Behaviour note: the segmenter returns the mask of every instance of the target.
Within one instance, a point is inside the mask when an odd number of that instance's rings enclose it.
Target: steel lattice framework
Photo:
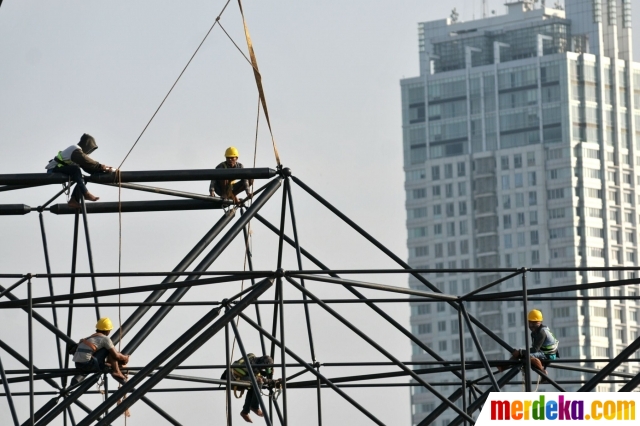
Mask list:
[[[66,184],[64,189],[36,209],[23,205],[0,205],[0,215],[23,215],[33,211],[38,213],[47,270],[44,274],[0,274],[0,278],[18,280],[7,288],[0,286],[0,309],[23,310],[28,314],[29,345],[28,354],[21,354],[10,343],[0,339],[0,348],[26,369],[5,371],[0,357],[0,370],[4,393],[14,425],[47,425],[62,414],[74,425],[107,425],[140,400],[173,425],[180,424],[171,414],[151,401],[147,394],[166,378],[211,385],[211,387],[179,388],[183,391],[229,390],[233,387],[248,387],[248,383],[202,377],[176,375],[184,361],[217,333],[224,332],[226,344],[226,364],[213,366],[220,371],[231,368],[230,341],[234,336],[244,360],[248,363],[247,350],[234,319],[240,318],[260,334],[263,352],[273,357],[283,376],[282,399],[276,401],[274,389],[270,389],[268,398],[263,398],[251,372],[251,390],[258,396],[267,424],[287,424],[287,393],[297,389],[317,389],[318,424],[322,424],[322,394],[330,388],[376,424],[384,424],[367,408],[344,390],[350,387],[380,387],[403,386],[422,387],[442,402],[418,424],[433,424],[440,415],[454,413],[458,416],[449,424],[470,424],[491,391],[499,391],[508,385],[523,384],[526,391],[533,391],[528,350],[523,362],[511,361],[506,373],[497,379],[495,367],[506,362],[490,361],[483,350],[480,337],[488,337],[510,353],[515,349],[470,313],[468,307],[475,302],[498,301],[521,301],[524,308],[523,331],[528,349],[529,343],[526,315],[528,302],[546,300],[623,299],[633,296],[559,296],[562,292],[638,284],[640,279],[634,279],[535,289],[527,289],[527,274],[532,272],[604,270],[635,270],[631,268],[574,268],[462,269],[440,270],[414,269],[285,168],[274,170],[265,168],[123,172],[117,183],[115,173],[86,177],[90,182],[179,197],[171,200],[95,203],[74,211],[63,204],[52,204],[70,186],[63,177],[43,174],[0,175],[0,192],[50,184]],[[101,297],[134,293],[149,293],[144,302],[129,303],[137,308],[112,336],[115,344],[136,325],[141,326],[122,351],[131,355],[164,319],[174,306],[205,305],[212,309],[201,318],[191,320],[184,334],[158,352],[145,366],[130,369],[131,376],[126,384],[116,391],[108,391],[104,402],[94,407],[86,406],[81,399],[102,377],[98,372],[71,386],[68,378],[79,373],[61,356],[66,345],[75,343],[71,336],[74,307],[94,307],[99,318],[99,307],[125,305],[100,301]],[[93,213],[141,212],[197,209],[220,209],[223,215],[171,272],[153,273],[95,273],[87,217]],[[332,270],[299,244],[291,187],[294,183],[352,228],[398,265],[399,269]],[[413,302],[445,302],[458,313],[459,353],[458,359],[446,359],[384,311],[384,303],[404,303]],[[320,308],[355,333],[388,361],[376,363],[359,362],[321,363],[316,360],[309,305]],[[244,244],[250,270],[209,272],[209,268],[241,233],[247,242],[249,221],[255,219],[278,236],[277,261],[272,270],[254,271],[249,244]],[[411,342],[431,357],[432,361],[402,362],[385,349],[384,336],[369,336],[330,306],[336,303],[357,303],[369,306],[371,315],[383,319]],[[578,381],[581,391],[593,391],[599,383],[611,383],[610,377],[625,385],[619,391],[633,391],[640,383],[640,375],[614,372],[622,363],[628,362],[640,346],[639,337],[611,360],[559,359],[548,366],[591,374],[590,378]],[[235,206],[219,198],[142,185],[141,182],[212,180],[210,179],[263,179],[267,182],[256,191],[252,201]],[[71,273],[52,275],[43,216],[44,211],[75,216]],[[465,294],[444,294],[424,276],[435,273],[500,273],[501,278]],[[311,356],[307,359],[288,348],[285,339],[285,305],[303,304]],[[33,320],[39,323],[56,336],[59,369],[38,369],[33,364]],[[180,302],[191,287],[234,282],[251,279],[251,287],[215,302]],[[349,274],[409,274],[425,286],[419,290],[341,278]],[[162,283],[106,290],[97,288],[96,277],[163,277]],[[305,287],[305,280],[339,285],[354,295],[352,299],[324,300]],[[391,366],[395,371],[337,377],[329,376],[330,367],[363,365]],[[76,273],[80,218],[84,221],[90,273]],[[260,215],[260,211],[281,187],[282,193],[279,226],[273,224]],[[12,399],[18,395],[30,397],[30,415],[21,424]],[[295,249],[298,270],[282,270],[284,243]],[[50,292],[48,297],[32,297],[32,287],[34,280],[48,280]],[[54,295],[52,278],[70,278],[70,292]],[[271,330],[263,324],[259,307],[266,304],[274,305]],[[472,339],[480,360],[465,360],[465,338],[467,333]],[[74,281],[79,277],[92,279],[92,292],[74,292]],[[365,289],[408,296],[371,299],[357,289]],[[520,279],[521,290],[497,291],[499,284],[512,279]],[[556,381],[536,370],[558,391],[577,381]],[[300,293],[301,300],[285,299],[283,289],[286,284]],[[28,382],[29,392],[11,393],[11,383]],[[433,382],[430,376],[448,372],[456,382]],[[58,322],[56,311],[66,310],[68,321],[66,333]],[[51,399],[39,408],[34,405],[34,395],[52,395]],[[466,379],[467,371],[482,369],[486,374],[474,380]],[[34,383],[44,381],[52,388],[46,392],[34,392]],[[27,298],[19,299],[12,292],[20,286],[27,286]],[[598,370],[585,367],[585,361],[608,363]],[[446,396],[437,388],[453,384],[456,391]],[[314,270],[302,270],[303,257],[318,267]],[[275,284],[275,300],[260,298]],[[85,418],[74,418],[71,409],[72,404],[81,409]],[[36,312],[51,308],[53,323]],[[285,223],[288,216],[294,235],[285,234]],[[411,378],[401,383],[387,383],[388,378]],[[231,413],[231,392],[226,392],[227,410]],[[203,253],[203,259],[190,271],[186,270]],[[300,372],[287,376],[287,368],[299,368]],[[247,313],[250,306],[255,309],[255,320]],[[168,291],[173,291],[164,302],[159,299]],[[522,367],[523,380],[515,380]],[[297,379],[304,374],[312,377],[306,380]]]

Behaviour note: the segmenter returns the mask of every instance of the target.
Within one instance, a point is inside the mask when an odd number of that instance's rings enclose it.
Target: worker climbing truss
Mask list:
[[[176,376],[174,371],[217,333],[225,331],[226,365],[217,365],[218,373],[231,366],[230,339],[235,338],[244,359],[248,361],[243,336],[234,320],[239,318],[259,333],[264,352],[273,356],[284,377],[281,390],[272,388],[262,402],[266,424],[287,424],[287,394],[298,389],[317,388],[318,424],[322,423],[321,399],[329,387],[375,424],[383,424],[369,407],[349,394],[345,389],[365,383],[374,387],[418,386],[443,401],[420,424],[431,424],[442,414],[454,412],[457,416],[450,424],[471,423],[489,393],[516,384],[532,392],[529,357],[525,356],[524,380],[516,380],[523,361],[509,361],[510,369],[498,379],[494,368],[505,361],[488,360],[480,341],[489,338],[511,353],[514,348],[468,312],[473,303],[521,301],[525,312],[532,301],[555,300],[607,299],[607,296],[557,296],[572,291],[623,286],[640,283],[636,278],[598,283],[531,289],[527,287],[527,277],[536,272],[602,270],[607,268],[559,269],[555,268],[484,270],[414,270],[286,168],[266,169],[124,172],[119,177],[121,185],[130,189],[163,193],[165,189],[143,186],[138,182],[252,178],[268,180],[255,193],[253,202],[234,206],[216,197],[205,197],[173,190],[165,191],[183,200],[165,200],[83,204],[81,210],[72,209],[63,204],[52,204],[62,191],[36,209],[40,222],[47,272],[34,274],[1,274],[0,278],[18,280],[7,288],[0,286],[0,309],[24,310],[29,326],[29,354],[21,354],[8,342],[0,339],[0,348],[27,369],[5,371],[0,363],[5,398],[10,406],[14,424],[47,425],[64,413],[73,424],[109,424],[138,401],[142,401],[172,424],[180,424],[171,413],[152,402],[147,395],[165,380],[175,379],[217,385],[223,390],[247,384],[202,376]],[[92,408],[81,400],[101,378],[101,374],[92,374],[79,384],[71,385],[68,378],[78,373],[62,356],[66,345],[75,343],[69,332],[64,332],[57,321],[56,311],[66,310],[70,331],[74,308],[93,306],[98,319],[100,307],[114,304],[101,302],[101,298],[114,295],[150,293],[113,335],[114,343],[128,337],[123,353],[133,353],[162,322],[173,307],[190,302],[179,302],[191,288],[234,283],[250,279],[253,285],[239,292],[232,290],[224,299],[200,303],[213,308],[201,318],[191,318],[182,335],[162,349],[144,365],[130,369],[131,377],[119,390],[107,391],[104,402]],[[81,217],[84,224],[91,269],[93,265],[87,218],[95,213],[179,210],[218,209],[223,215],[198,243],[170,273],[77,273],[75,269]],[[332,270],[299,244],[292,188],[293,184],[307,193],[398,264],[400,269]],[[320,308],[341,323],[389,361],[378,365],[394,366],[392,371],[335,377],[329,374],[331,365],[318,362],[315,353],[310,305]],[[458,313],[459,355],[447,359],[385,312],[384,303],[445,303]],[[330,306],[338,300],[323,300],[308,288],[311,282],[336,284],[355,296],[348,302],[368,305],[372,315],[382,318],[430,357],[430,361],[411,363],[397,359],[385,347],[385,335],[369,336]],[[256,271],[249,260],[249,271],[209,271],[210,267],[235,238],[242,234],[248,242],[248,223],[254,219],[276,234],[278,243],[276,261],[271,270]],[[612,360],[587,360],[607,364],[598,370],[587,367],[584,359],[559,359],[548,367],[573,370],[593,375],[580,381],[582,391],[590,391],[613,375],[624,383],[621,391],[632,391],[640,382],[640,376],[615,371],[622,363],[630,361],[640,345],[637,339]],[[74,216],[74,229],[72,269],[69,274],[52,274],[44,222],[44,212]],[[285,340],[286,306],[295,300],[285,298],[285,286],[298,292],[304,305],[310,356],[291,351]],[[424,276],[435,273],[484,274],[489,272],[503,274],[500,278],[464,294],[444,294]],[[56,336],[59,368],[38,369],[33,364],[33,322],[42,325]],[[349,274],[409,274],[422,284],[424,289],[407,288],[341,278]],[[114,277],[163,276],[162,283],[106,289],[97,288],[96,278]],[[0,175],[3,190],[27,186],[59,183],[59,178],[51,175]],[[29,392],[22,392],[31,400],[29,418],[21,423],[14,405],[11,383],[29,382]],[[279,225],[274,225],[259,213],[281,188],[282,193]],[[297,270],[283,270],[283,247],[285,243],[295,249]],[[359,289],[406,295],[411,298],[372,299],[363,295]],[[28,214],[32,209],[25,205],[0,205],[2,215]],[[265,325],[260,313],[261,302],[274,305],[271,330]],[[89,292],[74,292],[74,279],[91,278],[93,289]],[[41,282],[49,282],[50,296],[32,297],[32,288]],[[479,359],[467,360],[464,335],[471,337]],[[432,383],[429,376],[449,372],[459,382]],[[70,279],[69,292],[53,291],[52,279]],[[521,290],[495,291],[502,283],[520,279]],[[109,185],[116,184],[114,173],[92,178],[94,182]],[[556,390],[563,391],[565,382],[553,379],[536,369]],[[54,395],[42,406],[34,406],[34,395]],[[486,374],[474,380],[466,379],[467,371],[483,369]],[[190,266],[217,238],[217,241],[196,267],[187,272]],[[35,392],[35,385],[43,382],[52,387],[50,392]],[[411,382],[389,384],[383,379],[409,377]],[[456,386],[452,394],[446,395],[437,389],[446,384]],[[36,311],[51,308],[53,323]],[[302,270],[302,258],[315,265],[318,269]],[[27,298],[18,298],[13,293],[26,285]],[[272,285],[276,290],[274,299],[263,298]],[[285,224],[288,216],[293,235],[286,235]],[[231,392],[227,392],[226,409],[231,413]],[[250,244],[244,244],[247,258],[252,259]],[[342,364],[356,367],[367,362],[347,362]],[[133,337],[127,335],[137,324],[140,328]],[[83,418],[78,418],[78,410],[70,410],[73,404],[81,409]],[[161,296],[167,291],[174,292],[161,303]],[[298,379],[303,374],[312,375],[311,381]],[[255,308],[254,316],[247,313],[250,306]],[[523,330],[529,347],[526,325]],[[159,308],[151,315],[151,307]]]

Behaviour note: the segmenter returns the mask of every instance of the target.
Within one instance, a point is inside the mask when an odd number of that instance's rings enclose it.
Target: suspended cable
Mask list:
[[[194,58],[204,43],[215,26],[215,25],[219,23],[220,18],[226,9],[230,1],[231,0],[227,0],[222,10],[216,18],[216,19],[200,43],[183,69],[177,78],[150,119],[147,123],[138,137],[118,167],[120,169],[139,141],[163,105]]]

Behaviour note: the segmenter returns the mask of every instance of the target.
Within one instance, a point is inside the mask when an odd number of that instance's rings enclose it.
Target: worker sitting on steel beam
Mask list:
[[[90,174],[112,171],[112,167],[100,163],[90,158],[89,155],[98,148],[94,138],[87,134],[83,134],[78,145],[72,145],[61,151],[46,165],[47,173],[62,173],[68,175],[77,184],[67,205],[73,208],[80,208],[79,200],[81,196],[91,201],[97,201],[99,198],[88,191],[84,181],[81,169]]]
[[[252,352],[247,355],[258,384],[262,389],[263,384],[271,389],[280,387],[281,380],[272,381],[273,369],[273,359],[269,356],[256,357]],[[241,416],[246,422],[253,423],[249,414],[250,410],[260,417],[264,415],[259,405],[259,400],[252,389],[248,388]],[[246,367],[244,357],[232,363],[235,365],[231,368],[232,380],[237,381],[250,381],[249,373]],[[236,394],[236,398],[240,398],[244,390],[243,388],[239,395]],[[221,378],[226,379],[226,370]],[[234,388],[235,393],[238,388]]]
[[[96,333],[85,339],[81,339],[75,351],[73,359],[77,368],[84,373],[103,372],[106,367],[110,367],[112,377],[122,384],[126,380],[121,370],[129,361],[129,355],[122,354],[116,350],[111,340],[108,336],[113,328],[113,324],[107,316],[99,319],[96,325]],[[74,379],[78,380],[77,375]]]
[[[224,199],[232,199],[237,205],[239,202],[237,195],[243,190],[247,193],[247,198],[251,198],[251,185],[253,185],[253,179],[243,179],[234,181],[226,180],[212,180],[210,183],[209,190],[210,196],[214,196],[216,194]],[[215,169],[223,169],[234,168],[239,169],[243,168],[243,165],[237,161],[239,154],[238,150],[234,147],[230,147],[226,149],[225,154],[226,160],[218,165]]]
[[[548,327],[542,324],[543,319],[542,312],[536,309],[532,309],[528,314],[528,326],[531,332],[531,346],[530,350],[531,366],[540,370],[546,375],[547,373],[542,362],[546,361],[555,360],[558,356],[558,348],[559,342]],[[512,352],[511,360],[522,359],[526,352],[524,349],[517,349]],[[502,366],[498,366],[499,371],[503,371],[508,367]]]

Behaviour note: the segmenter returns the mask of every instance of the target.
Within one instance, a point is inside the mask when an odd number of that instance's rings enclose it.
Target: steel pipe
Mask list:
[[[163,200],[141,201],[109,202],[99,202],[86,205],[88,214],[111,213],[155,212],[162,211],[180,211],[201,210],[220,209],[232,203],[225,200],[212,198],[211,201],[193,200]],[[55,204],[48,208],[51,213],[59,215],[73,214],[78,210],[68,206],[67,204]]]
[[[247,179],[271,179],[278,173],[271,168],[234,168],[232,169],[207,169],[185,170],[161,170],[139,171],[121,171],[119,179],[116,173],[99,173],[84,177],[86,182],[101,183],[136,182],[154,182],[224,180]],[[0,185],[41,185],[67,183],[69,179],[68,175],[60,173],[33,173],[29,174],[0,174]]]

